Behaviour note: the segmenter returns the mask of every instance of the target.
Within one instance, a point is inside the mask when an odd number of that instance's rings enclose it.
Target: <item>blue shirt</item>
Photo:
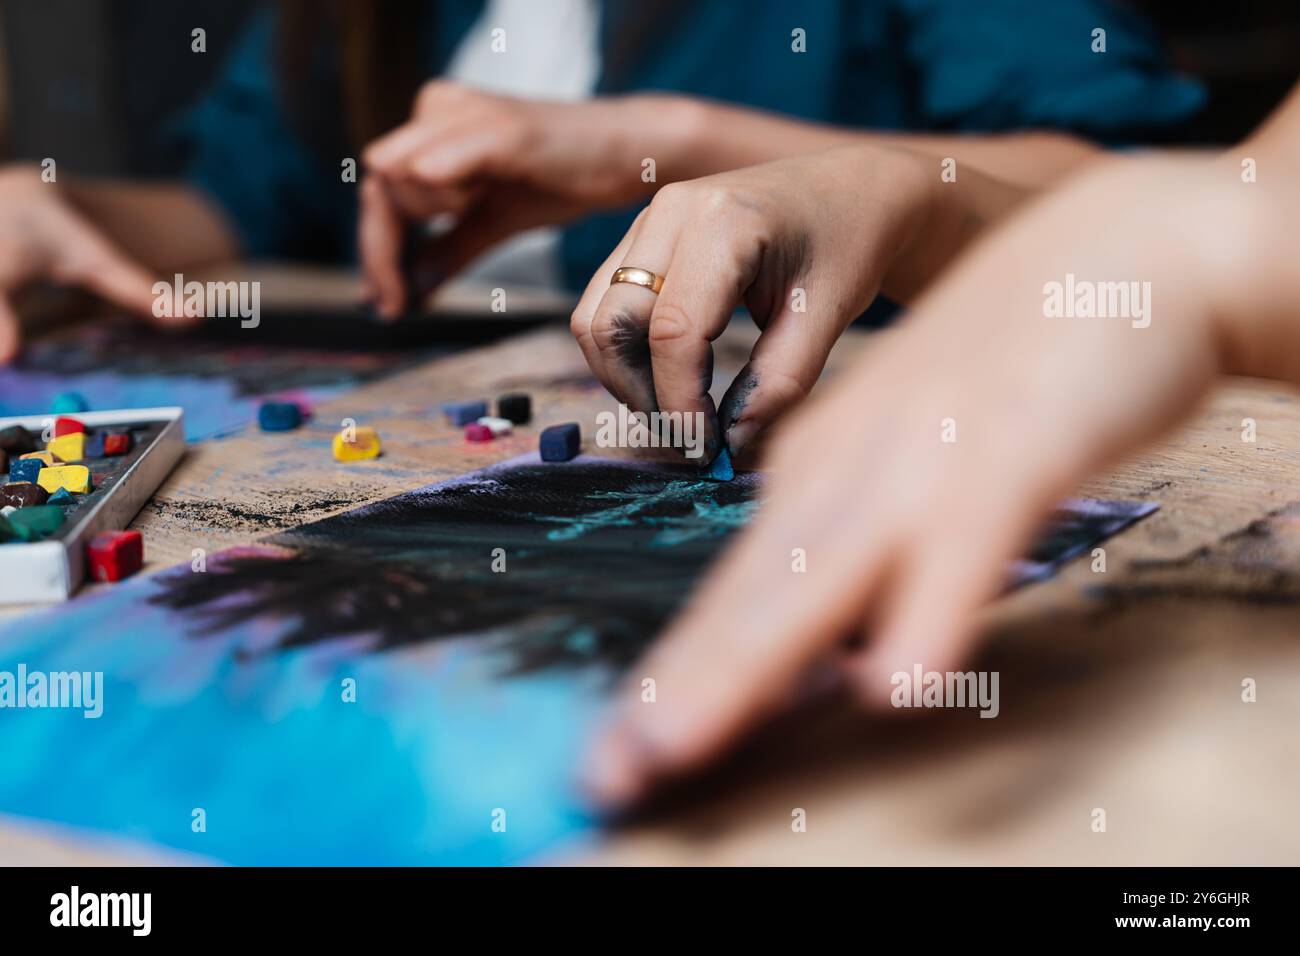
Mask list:
[[[775,0],[696,0],[677,6],[677,13],[641,22],[642,31],[615,67],[607,60],[597,93],[649,90],[686,92],[822,122],[890,130],[991,132],[1032,127],[1073,131],[1109,144],[1135,140],[1190,118],[1206,99],[1199,83],[1168,71],[1154,29],[1130,8],[1105,0],[803,0],[797,5]],[[333,125],[337,151],[309,146],[286,114],[277,82],[274,14],[266,12],[254,21],[215,82],[179,124],[190,181],[224,207],[249,257],[348,262],[355,258],[356,184],[341,182],[341,161],[347,154],[336,110],[312,118],[316,127]],[[560,248],[568,285],[580,289],[621,238],[636,210],[593,215],[565,230]],[[436,77],[482,9],[482,0],[442,0],[428,4],[432,25],[427,75]],[[647,0],[607,0],[602,7],[601,35],[606,49],[645,13]],[[792,51],[792,30],[803,29],[807,52]],[[1093,52],[1093,30],[1105,29],[1106,52]]]

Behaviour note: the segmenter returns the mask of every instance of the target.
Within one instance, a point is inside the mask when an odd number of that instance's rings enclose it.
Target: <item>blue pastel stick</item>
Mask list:
[[[28,482],[35,483],[44,464],[40,459],[33,458],[31,459],[16,459],[10,463],[10,482]]]
[[[734,468],[728,450],[724,447],[709,465],[701,471],[701,477],[714,481],[724,482],[733,480],[735,476]]]
[[[259,406],[258,413],[258,423],[262,431],[275,432],[292,430],[298,428],[302,422],[302,413],[300,408],[296,403],[290,402],[266,401]]]

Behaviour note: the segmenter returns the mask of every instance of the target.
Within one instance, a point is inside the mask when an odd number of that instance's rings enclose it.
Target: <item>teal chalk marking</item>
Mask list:
[[[657,492],[599,492],[588,495],[589,499],[611,501],[611,507],[578,516],[535,515],[537,520],[562,525],[547,533],[548,540],[556,542],[571,541],[605,528],[636,526],[660,528],[651,542],[652,546],[673,546],[697,539],[721,536],[746,524],[757,507],[757,501],[752,500],[726,505],[698,498],[708,494],[713,482],[700,481],[670,481]],[[657,517],[644,514],[648,510],[672,501],[691,502],[691,510],[684,515]]]
[[[748,500],[724,505],[713,502],[695,502],[693,514],[686,516],[649,519],[651,524],[661,525],[663,529],[657,533],[651,544],[657,547],[671,547],[697,540],[720,536],[744,527],[757,511],[758,500]]]
[[[735,473],[728,450],[724,447],[707,467],[701,471],[702,477],[708,480],[722,482],[734,480]]]

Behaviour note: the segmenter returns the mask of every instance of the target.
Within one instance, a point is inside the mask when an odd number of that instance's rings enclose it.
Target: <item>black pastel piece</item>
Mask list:
[[[531,420],[532,412],[530,395],[525,393],[512,393],[499,396],[497,400],[497,416],[506,419],[515,424],[526,424]]]

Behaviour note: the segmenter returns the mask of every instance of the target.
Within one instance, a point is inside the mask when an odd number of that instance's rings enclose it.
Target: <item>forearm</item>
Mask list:
[[[234,233],[220,212],[197,191],[183,183],[138,183],[119,181],[82,179],[67,182],[63,188],[68,201],[136,261],[149,268],[164,272],[196,267],[237,258],[240,252]]]
[[[811,123],[784,116],[689,97],[667,96],[653,98],[673,129],[678,156],[671,172],[674,179],[688,179],[777,159],[848,145],[868,145],[901,148],[934,158],[937,176],[940,159],[953,158],[960,172],[972,168],[1018,186],[1034,189],[1048,186],[1108,154],[1085,140],[1061,132],[1035,131],[982,135],[952,135],[873,131]]]
[[[1300,210],[1300,90],[1300,85],[1255,134],[1211,163],[1202,191],[1206,226],[1198,235],[1198,248],[1212,284],[1208,296],[1219,337],[1225,372],[1287,380],[1300,386],[1300,278],[1295,255],[1295,232]],[[1247,164],[1255,175],[1245,176]]]
[[[906,221],[889,254],[891,258],[880,290],[898,303],[910,303],[972,242],[996,222],[1001,221],[1032,196],[1033,191],[1022,186],[1013,185],[969,168],[953,181],[941,179],[929,158],[907,150],[871,150],[886,157],[886,173],[880,185],[881,193],[902,204]]]

